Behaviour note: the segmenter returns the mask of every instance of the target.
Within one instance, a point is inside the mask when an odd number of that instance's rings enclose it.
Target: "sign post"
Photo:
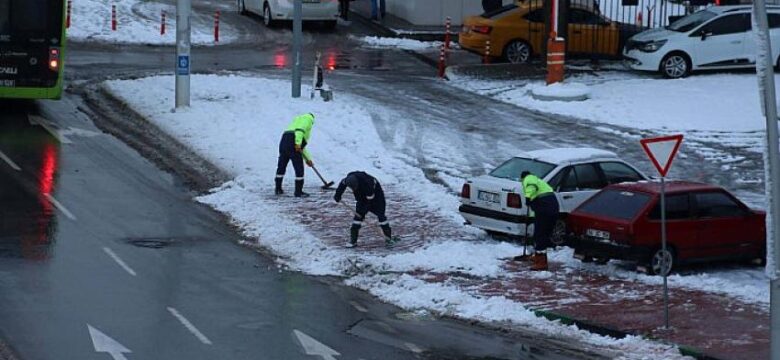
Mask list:
[[[669,312],[668,289],[667,277],[671,269],[672,260],[672,254],[667,250],[666,217],[665,190],[665,178],[671,166],[673,160],[678,151],[683,139],[683,135],[675,135],[671,136],[645,139],[639,140],[644,150],[661,176],[661,190],[660,201],[661,223],[661,239],[662,245],[660,254],[658,253],[653,254],[650,266],[657,262],[659,270],[651,269],[655,272],[660,272],[663,278],[664,325],[665,328],[669,329]]]
[[[293,63],[292,80],[292,98],[301,98],[301,58],[302,36],[302,0],[294,0],[293,31]]]
[[[177,0],[176,45],[176,64],[175,87],[175,108],[190,106],[190,42],[191,26],[190,22],[191,6],[191,0]]]

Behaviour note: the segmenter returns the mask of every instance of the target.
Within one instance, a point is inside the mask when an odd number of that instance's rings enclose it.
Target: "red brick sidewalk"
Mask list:
[[[766,359],[769,352],[769,318],[768,309],[734,299],[724,295],[672,288],[670,292],[670,307],[671,329],[663,330],[662,292],[660,286],[613,278],[594,272],[551,262],[551,272],[534,273],[528,270],[527,265],[506,261],[506,275],[498,279],[484,279],[452,274],[415,273],[410,275],[432,282],[445,282],[458,285],[472,294],[483,296],[504,296],[534,310],[541,310],[589,324],[623,333],[637,334],[693,348],[708,356],[725,359]],[[370,213],[361,234],[360,247],[344,251],[378,254],[413,251],[436,239],[457,239],[468,240],[468,235],[450,219],[442,218],[408,197],[388,192],[388,216],[396,233],[406,235],[404,241],[392,250],[385,249],[383,240],[372,227],[376,220]],[[316,236],[331,246],[341,246],[346,242],[352,215],[348,210],[332,201],[333,191],[316,192],[306,201],[280,202],[290,217],[303,224]],[[348,192],[344,197],[348,202],[353,202]]]

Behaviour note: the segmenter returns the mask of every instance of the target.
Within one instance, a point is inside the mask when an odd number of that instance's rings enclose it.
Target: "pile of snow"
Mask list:
[[[413,271],[458,272],[474,276],[495,277],[502,273],[502,259],[521,253],[521,247],[505,243],[436,240],[415,251],[382,256],[329,246],[308,231],[305,225],[293,222],[286,217],[279,199],[272,195],[274,171],[276,166],[279,135],[293,117],[303,112],[313,112],[316,118],[310,149],[316,163],[335,175],[361,168],[378,177],[385,187],[402,187],[409,190],[409,195],[426,206],[428,211],[441,213],[456,226],[461,220],[456,212],[458,200],[441,186],[427,181],[420,170],[407,164],[384,147],[372,123],[370,111],[390,111],[381,106],[345,93],[338,93],[334,101],[326,103],[316,100],[289,98],[289,81],[233,76],[197,75],[192,77],[192,108],[173,112],[174,80],[171,75],[134,80],[108,81],[104,86],[136,110],[210,161],[236,178],[198,199],[225,213],[249,235],[257,239],[258,245],[269,249],[282,258],[278,260],[294,269],[317,275],[344,275],[353,267],[374,268],[380,271],[363,271],[346,281],[350,284],[365,289],[381,298],[410,309],[427,308],[441,314],[487,321],[510,321],[519,325],[531,326],[549,336],[571,336],[588,344],[630,354],[650,354],[654,358],[680,358],[676,348],[632,337],[620,340],[587,333],[576,328],[538,318],[520,304],[501,297],[472,295],[452,284],[429,284],[406,273]],[[307,171],[309,184],[316,179]],[[287,176],[288,187],[292,177]]]
[[[153,1],[123,0],[108,1],[102,0],[72,0],[71,25],[67,32],[69,40],[79,41],[93,41],[132,44],[142,44],[161,45],[174,44],[176,40],[176,11],[175,4],[165,4]],[[192,26],[191,40],[192,44],[207,45],[214,45],[214,15],[216,8],[210,13],[199,13],[194,9],[191,22]],[[230,43],[237,39],[236,32],[233,27],[222,23],[220,27],[220,43]],[[117,25],[117,30],[112,32],[112,5],[116,5]],[[163,11],[166,15],[166,34],[161,36],[161,21]]]
[[[357,40],[363,43],[368,47],[375,48],[392,48],[406,50],[417,50],[438,49],[442,46],[442,42],[438,41],[421,41],[412,39],[400,38],[377,37],[373,36],[358,37]],[[455,44],[454,41],[451,46]]]

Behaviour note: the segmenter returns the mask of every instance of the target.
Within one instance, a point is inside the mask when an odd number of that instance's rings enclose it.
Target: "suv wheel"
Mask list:
[[[647,273],[650,275],[659,275],[661,276],[668,275],[675,266],[675,259],[673,250],[670,247],[665,250],[658,248],[652,255],[649,261],[647,268]]]
[[[532,50],[530,45],[526,42],[521,40],[516,40],[509,43],[506,47],[504,51],[504,57],[509,63],[516,64],[523,64],[528,63],[530,59],[532,54]]]
[[[691,63],[688,57],[682,53],[672,53],[665,56],[661,62],[660,69],[664,76],[671,79],[675,79],[685,77],[690,74]]]
[[[567,230],[565,221],[561,219],[556,221],[550,240],[554,246],[561,246],[566,244],[566,240]]]
[[[269,5],[267,3],[264,5],[263,16],[263,22],[266,27],[271,27],[274,25],[274,21],[272,17],[272,13]]]

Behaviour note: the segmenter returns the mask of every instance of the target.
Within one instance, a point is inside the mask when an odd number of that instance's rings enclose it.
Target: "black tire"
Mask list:
[[[610,260],[610,258],[606,257],[595,257],[593,261],[597,264],[599,265],[603,265],[607,264]]]
[[[533,50],[531,46],[528,42],[521,40],[513,40],[506,45],[503,52],[503,56],[504,60],[510,63],[515,64],[525,64],[529,62],[533,54]]]
[[[562,246],[567,244],[567,230],[566,223],[564,219],[557,220],[550,239],[552,244],[555,246]]]
[[[660,262],[665,256],[669,262],[669,265],[665,272],[667,276],[672,271],[676,265],[676,259],[674,250],[668,246],[665,254],[661,248],[656,249],[650,256],[647,262],[646,271],[648,275],[658,275],[663,276],[665,271],[662,271]]]
[[[691,72],[691,62],[690,58],[687,54],[680,52],[672,52],[664,57],[659,66],[659,70],[664,77],[671,79],[677,79],[689,76]]]
[[[270,8],[270,6],[266,3],[263,8],[263,22],[265,26],[269,28],[274,27],[276,23],[272,16]]]

